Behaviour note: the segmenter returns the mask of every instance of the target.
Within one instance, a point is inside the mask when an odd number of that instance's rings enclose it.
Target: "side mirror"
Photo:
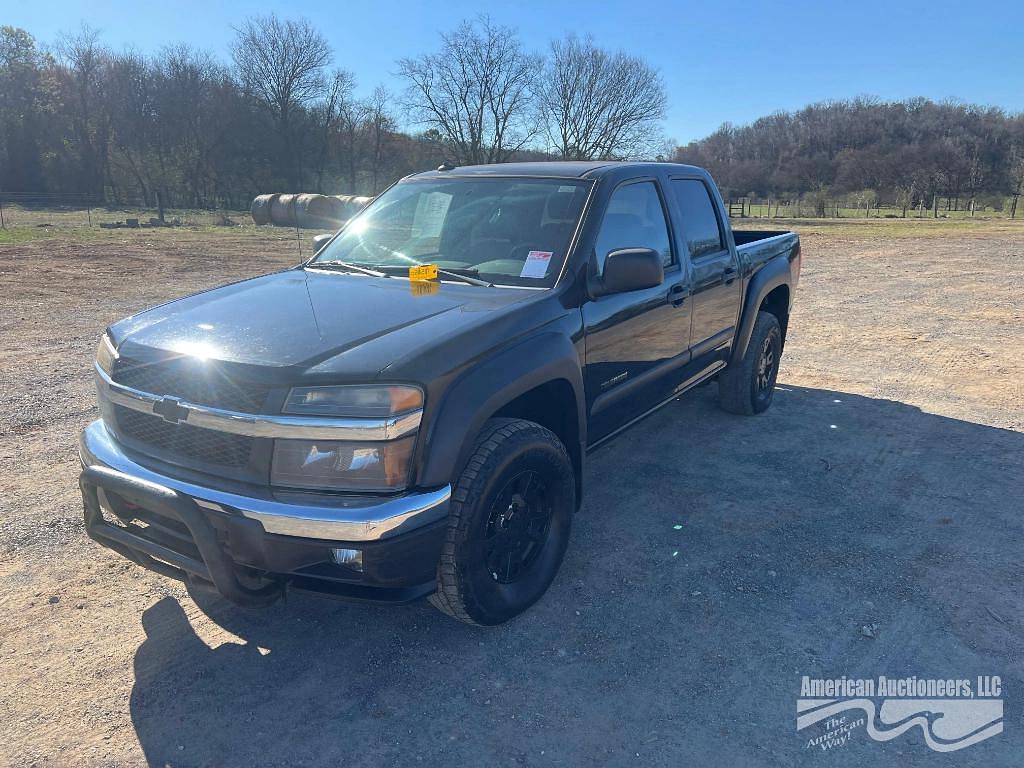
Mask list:
[[[608,254],[605,261],[602,281],[603,293],[607,294],[633,291],[658,286],[664,281],[664,270],[661,256],[657,251],[647,248],[627,248],[613,251]]]
[[[318,254],[326,244],[329,241],[334,237],[333,233],[319,234],[313,238],[313,251],[314,255]]]

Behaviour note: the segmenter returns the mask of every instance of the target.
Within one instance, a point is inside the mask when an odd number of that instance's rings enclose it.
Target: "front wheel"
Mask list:
[[[761,311],[757,317],[744,357],[731,365],[719,376],[719,397],[721,407],[728,412],[746,415],[751,415],[763,412],[771,405],[782,351],[782,340],[781,327],[775,315]]]
[[[463,622],[484,625],[500,624],[523,612],[543,595],[557,573],[568,544],[572,514],[575,507],[575,479],[571,461],[561,441],[551,431],[535,423],[516,419],[489,419],[476,441],[472,456],[453,490],[446,538],[438,568],[436,593],[429,599],[438,609]]]

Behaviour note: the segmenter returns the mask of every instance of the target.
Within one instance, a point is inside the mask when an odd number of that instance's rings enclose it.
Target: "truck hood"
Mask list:
[[[109,330],[115,345],[128,358],[151,359],[154,354],[181,355],[258,367],[310,369],[347,352],[359,350],[360,373],[376,373],[390,363],[386,354],[367,354],[379,339],[400,330],[403,343],[429,345],[433,339],[466,329],[465,325],[483,322],[499,310],[530,297],[533,291],[446,283],[429,287],[399,278],[380,278],[311,269],[294,269],[236,283],[167,303],[122,320]]]

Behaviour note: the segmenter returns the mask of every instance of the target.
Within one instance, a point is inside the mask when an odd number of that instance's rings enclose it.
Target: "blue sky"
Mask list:
[[[1003,0],[971,5],[947,0],[872,2],[669,2],[665,0],[624,3],[534,1],[491,3],[482,1],[406,2],[400,0],[345,2],[314,0],[263,6],[251,2],[178,0],[160,1],[4,0],[0,22],[23,27],[47,44],[83,20],[102,31],[106,43],[116,49],[129,46],[148,53],[170,42],[186,41],[227,58],[232,29],[248,12],[276,10],[280,16],[305,16],[322,29],[332,43],[337,64],[355,73],[360,93],[368,93],[380,82],[395,91],[402,86],[394,75],[396,58],[436,49],[439,32],[481,12],[517,30],[528,49],[543,50],[550,39],[571,32],[591,35],[603,46],[641,54],[662,71],[670,102],[665,134],[682,142],[702,137],[726,121],[741,124],[777,110],[798,108],[814,101],[868,94],[890,99],[923,96],[1000,106],[1012,112],[1024,112],[1024,4]]]

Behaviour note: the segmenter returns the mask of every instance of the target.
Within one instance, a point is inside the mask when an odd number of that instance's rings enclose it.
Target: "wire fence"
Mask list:
[[[189,226],[220,226],[252,223],[248,211],[165,208],[127,204],[111,204],[90,193],[34,193],[0,192],[0,228],[4,229],[33,227],[46,228],[135,228]]]
[[[0,229],[36,227],[43,228],[135,228],[189,226],[227,226],[252,223],[248,210],[159,208],[154,206],[109,203],[89,193],[32,193],[0,192]],[[729,216],[736,219],[807,218],[867,219],[934,218],[938,219],[997,218],[1024,218],[1024,205],[1017,207],[1011,197],[1003,207],[938,198],[929,206],[881,204],[870,200],[843,198],[786,199],[741,197],[728,200]]]
[[[965,219],[974,218],[1016,218],[1018,211],[1011,198],[1005,206],[984,205],[975,201],[958,201],[954,198],[935,198],[930,206],[919,203],[912,205],[883,204],[871,200],[844,198],[787,199],[783,198],[768,198],[760,199],[744,197],[729,199],[728,204],[730,218],[843,218],[847,219],[882,218],[892,219],[907,218]],[[1024,205],[1020,211],[1024,218]]]

